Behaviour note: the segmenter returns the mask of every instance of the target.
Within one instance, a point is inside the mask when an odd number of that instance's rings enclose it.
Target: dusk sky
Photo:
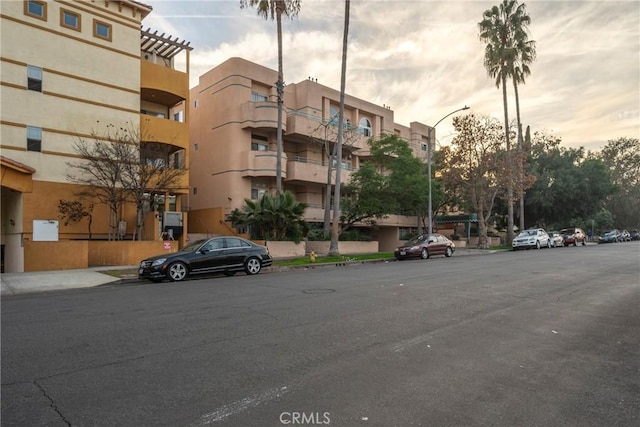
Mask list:
[[[491,116],[503,121],[502,91],[488,75],[483,65],[484,44],[478,38],[478,24],[484,11],[500,1],[354,0],[351,4],[346,89],[347,94],[378,104],[392,106],[395,122],[408,126],[413,120],[432,125],[450,112],[467,104],[475,114]],[[519,88],[523,126],[531,125],[531,131],[545,131],[561,138],[563,146],[598,150],[610,139],[640,136],[640,1],[537,1],[524,1],[531,19],[530,39],[535,40],[538,54],[525,85]],[[199,76],[229,58],[240,57],[277,70],[277,42],[275,21],[261,19],[253,8],[241,9],[238,0],[182,1],[149,1],[142,1],[155,9],[142,25],[191,43],[191,87],[196,86]],[[298,18],[283,20],[284,79],[286,83],[296,83],[311,77],[339,91],[345,2],[336,0],[302,0]],[[454,134],[449,117],[436,127],[438,142],[448,144]],[[513,86],[508,84],[509,118],[515,120]]]

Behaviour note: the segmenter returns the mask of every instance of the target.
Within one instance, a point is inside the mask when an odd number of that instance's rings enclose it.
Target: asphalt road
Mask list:
[[[180,284],[135,284],[2,298],[2,426],[271,426],[296,425],[365,426],[640,426],[640,242],[625,243],[498,253],[494,254],[264,273],[257,276],[213,277]]]

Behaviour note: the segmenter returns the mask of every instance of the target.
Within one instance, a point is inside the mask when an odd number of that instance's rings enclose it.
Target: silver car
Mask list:
[[[563,236],[557,231],[549,231],[548,234],[551,246],[552,247],[563,247]]]
[[[539,249],[543,247],[551,248],[551,244],[549,236],[545,230],[540,228],[530,229],[522,231],[512,242],[512,246],[513,250],[526,249],[534,248]]]

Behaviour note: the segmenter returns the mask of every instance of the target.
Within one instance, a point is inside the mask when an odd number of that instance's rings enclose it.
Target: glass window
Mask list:
[[[107,40],[110,41],[112,40],[111,25],[100,21],[94,20],[94,34],[92,34],[96,37],[102,38]]]
[[[426,152],[427,150],[427,144],[425,143],[421,143],[421,150]]]
[[[339,113],[337,109],[334,107],[330,107],[329,119],[329,123],[333,125],[337,125],[338,121],[338,117]]]
[[[34,151],[41,152],[42,144],[42,128],[38,127],[31,126],[27,126],[27,151]]]
[[[262,197],[266,192],[266,190],[265,189],[253,188],[251,190],[251,199],[253,200],[257,200],[262,198]]]
[[[25,7],[24,14],[35,17],[40,19],[47,20],[47,5],[44,1],[34,0],[26,0],[25,3]]]
[[[60,25],[64,27],[70,28],[75,30],[80,31],[81,27],[80,26],[80,16],[76,13],[63,9],[59,12],[61,13],[60,20],[61,20]]]
[[[251,145],[251,150],[254,151],[268,151],[268,146],[267,144],[252,142]]]
[[[28,90],[42,92],[42,68],[34,66],[28,65],[27,68],[27,75],[28,79],[27,86]]]
[[[371,122],[366,118],[361,118],[359,124],[360,130],[363,136],[368,137],[372,136],[372,129]]]
[[[268,101],[268,97],[267,95],[256,92],[252,92],[252,102],[261,102]]]

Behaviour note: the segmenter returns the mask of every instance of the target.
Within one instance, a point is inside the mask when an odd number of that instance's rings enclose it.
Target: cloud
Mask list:
[[[347,75],[347,93],[377,104],[391,105],[396,122],[406,124],[415,121],[432,124],[448,113],[466,104],[476,113],[491,115],[503,121],[502,92],[483,67],[483,45],[479,40],[477,26],[483,11],[498,3],[485,1],[371,0],[351,2]],[[595,148],[619,136],[638,137],[640,133],[640,1],[525,1],[531,19],[530,36],[536,43],[538,55],[525,84],[519,87],[522,121],[534,130],[550,130],[563,139],[563,145]],[[254,8],[240,9],[238,1],[174,1],[149,1],[154,10],[144,24],[191,42],[191,84],[196,85],[199,76],[229,58],[238,56],[273,69],[277,69],[277,44],[275,22],[258,17]],[[343,36],[344,2],[336,0],[304,0],[298,18],[283,21],[284,76],[287,83],[297,82],[313,77],[326,86],[339,90]],[[513,89],[510,83],[507,87],[510,120],[515,120]],[[437,127],[438,136],[452,133],[451,122],[445,120]]]

